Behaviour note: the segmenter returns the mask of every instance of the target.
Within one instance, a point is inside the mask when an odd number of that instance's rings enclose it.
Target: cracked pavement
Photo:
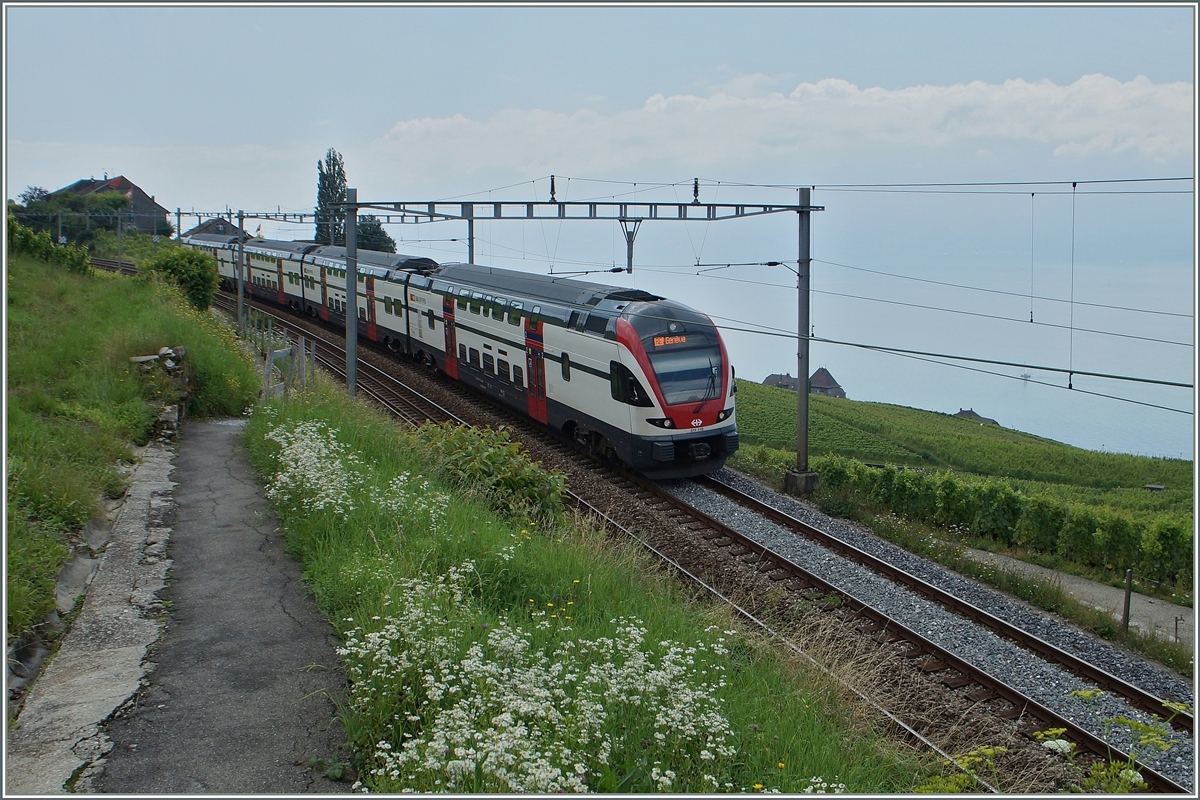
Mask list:
[[[350,753],[335,705],[344,701],[346,684],[335,650],[337,639],[302,581],[300,566],[288,555],[241,440],[242,420],[190,423],[182,428],[175,462],[173,504],[169,502],[169,449],[143,461],[116,527],[130,522],[132,545],[120,544],[117,529],[82,610],[54,661],[32,689],[16,730],[10,733],[6,794],[62,793],[73,775],[75,792],[273,794],[347,792],[350,787],[306,766],[308,760],[350,761]],[[87,621],[97,585],[119,576],[113,599],[125,609],[100,616],[98,626]],[[47,679],[64,666],[71,670],[66,682]],[[165,630],[153,619],[167,611]],[[87,638],[72,646],[78,631]],[[85,704],[86,695],[104,696]],[[169,582],[161,580],[170,565]]]

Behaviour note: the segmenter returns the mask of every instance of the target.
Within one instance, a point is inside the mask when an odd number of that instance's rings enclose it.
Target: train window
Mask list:
[[[512,302],[508,314],[508,323],[514,325],[520,325],[520,319],[522,304],[518,302]]]
[[[469,363],[477,368],[481,368],[480,359],[480,352],[474,348],[469,348]]]
[[[530,324],[535,327],[539,324],[540,320],[540,312],[541,310],[540,305],[534,305],[532,309],[530,316]]]
[[[523,368],[518,365],[513,365],[512,370],[513,383],[519,386],[524,386],[523,373]]]
[[[561,355],[561,359],[562,377],[564,381],[570,381],[571,364],[569,355],[564,351]]]
[[[385,313],[390,314],[392,313],[392,298],[384,296],[383,301],[383,305]]]
[[[358,317],[363,320],[366,320],[367,318],[366,308],[362,306],[357,306]]]
[[[578,321],[580,315],[578,311],[571,311],[567,324],[567,328],[577,328]]]
[[[428,309],[426,313],[427,319],[427,324],[430,329],[435,329],[435,318],[433,309]]]
[[[481,312],[481,305],[480,301],[482,298],[482,293],[476,292],[471,294],[471,301],[469,304],[469,309],[471,313],[478,314]]]
[[[466,310],[467,306],[467,297],[469,294],[468,290],[464,289],[459,289],[459,296],[457,299],[457,308],[460,310]]]
[[[602,335],[605,333],[608,322],[608,318],[602,315],[592,313],[587,318],[584,324],[584,330]]]
[[[490,354],[485,353],[483,356],[483,364],[484,370],[490,374],[495,373],[495,362],[494,357]]]
[[[458,348],[459,356],[459,360],[466,362],[467,358],[467,349],[465,344],[459,344]]]
[[[628,368],[616,361],[610,361],[610,375],[611,395],[614,400],[638,407],[652,407],[653,404],[648,395],[632,372]]]
[[[510,380],[510,366],[509,362],[503,359],[497,359],[497,373],[501,379],[507,382]]]

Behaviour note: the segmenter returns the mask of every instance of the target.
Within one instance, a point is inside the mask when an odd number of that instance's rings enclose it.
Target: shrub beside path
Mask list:
[[[62,649],[32,690],[7,746],[6,794],[59,793],[74,775],[76,791],[161,794],[346,792],[350,784],[329,780],[322,769],[307,766],[315,758],[330,763],[351,760],[335,704],[345,697],[346,683],[335,652],[336,638],[302,582],[300,568],[284,550],[275,521],[241,443],[242,420],[188,423],[182,429],[174,466],[174,502],[167,563],[146,548],[151,517],[136,507],[162,503],[170,457],[140,464],[117,527],[129,517],[132,544],[122,547],[115,536]],[[121,682],[85,679],[87,669],[105,670],[111,654],[122,658]],[[155,586],[140,574],[150,559],[160,571],[170,563],[166,586],[148,599]],[[100,628],[113,641],[105,647],[77,639],[77,632]],[[118,606],[92,621],[101,594],[110,594]],[[161,633],[151,618],[165,609],[167,622]],[[116,575],[115,589],[96,592]],[[70,668],[65,680],[54,674]]]

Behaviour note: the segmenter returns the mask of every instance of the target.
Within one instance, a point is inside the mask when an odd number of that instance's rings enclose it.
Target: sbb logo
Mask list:
[[[692,427],[699,427],[703,425],[702,419],[693,419],[691,422]]]

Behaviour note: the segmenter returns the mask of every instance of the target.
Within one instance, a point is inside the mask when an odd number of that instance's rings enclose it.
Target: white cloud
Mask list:
[[[407,183],[423,185],[440,177],[461,186],[557,172],[594,176],[676,178],[694,173],[732,175],[771,168],[797,178],[796,172],[912,162],[985,162],[1018,170],[1032,158],[1042,163],[1128,157],[1140,158],[1148,168],[1186,162],[1194,139],[1191,83],[1154,84],[1144,76],[1125,82],[1095,73],[1063,87],[1047,81],[1008,80],[1002,84],[972,83],[897,89],[860,88],[840,78],[800,84],[788,94],[764,90],[770,79],[757,74],[736,80],[707,96],[654,94],[639,108],[604,115],[585,109],[570,113],[510,108],[482,121],[460,116],[403,120],[371,144],[370,153]]]

